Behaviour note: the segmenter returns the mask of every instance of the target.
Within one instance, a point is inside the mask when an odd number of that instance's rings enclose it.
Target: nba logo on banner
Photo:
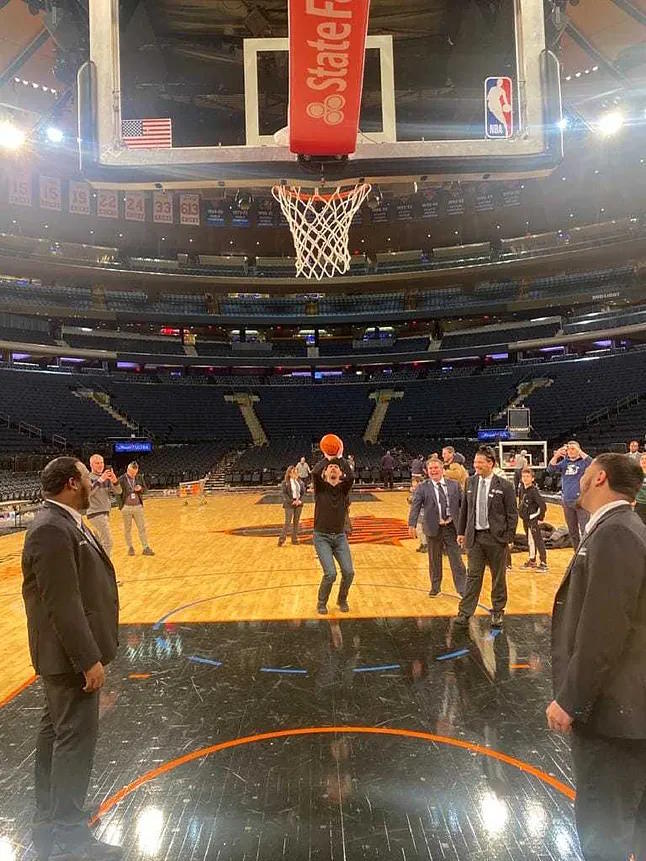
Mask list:
[[[513,112],[513,85],[511,77],[505,76],[496,76],[485,79],[485,134],[488,139],[507,139],[512,137],[514,129]]]

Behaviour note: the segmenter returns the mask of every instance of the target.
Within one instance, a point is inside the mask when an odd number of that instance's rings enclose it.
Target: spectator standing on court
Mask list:
[[[382,482],[383,482],[387,489],[393,489],[394,485],[394,471],[395,463],[390,451],[387,451],[383,457],[381,463]]]
[[[591,515],[581,542],[567,570],[555,598],[552,616],[552,673],[554,698],[547,709],[548,725],[553,731],[570,734],[576,787],[575,819],[585,861],[620,861],[646,858],[646,615],[646,528],[630,506],[644,481],[640,466],[623,454],[601,454],[591,463],[581,480],[579,502]]]
[[[153,556],[154,552],[149,545],[147,535],[144,510],[143,495],[147,488],[143,479],[139,474],[139,463],[132,461],[127,467],[126,473],[120,477],[119,482],[123,493],[119,497],[119,504],[123,518],[125,538],[129,556],[134,556],[135,552],[132,541],[132,520],[135,522],[143,549],[143,555]]]
[[[547,467],[547,473],[560,474],[562,479],[562,504],[566,522],[572,545],[575,551],[579,544],[582,533],[589,519],[589,513],[577,505],[580,494],[580,482],[587,468],[592,462],[592,458],[581,450],[579,443],[575,441],[570,441],[555,452]]]
[[[292,531],[292,544],[299,544],[298,533],[300,519],[303,508],[303,501],[306,490],[304,482],[299,478],[295,467],[289,466],[286,471],[281,487],[281,494],[285,517],[284,526],[278,541],[278,547],[284,546],[290,527]]]
[[[639,443],[636,439],[629,442],[629,448],[628,455],[631,459],[638,463],[640,462],[641,454],[639,450]]]
[[[463,492],[468,478],[468,473],[463,464],[459,462],[458,456],[453,446],[445,446],[442,450],[442,458],[444,466],[444,474],[446,478],[456,480],[459,484]]]
[[[413,460],[411,464],[411,478],[419,480],[423,479],[424,467],[423,455],[417,455]]]
[[[303,482],[306,488],[308,487],[310,478],[311,469],[304,456],[302,456],[296,467],[297,473],[298,478]]]
[[[637,495],[635,503],[635,511],[646,525],[646,452],[641,454],[640,460],[640,464],[643,474],[643,478],[642,485]]]
[[[519,495],[521,487],[521,477],[524,469],[529,466],[529,462],[526,450],[521,450],[520,453],[515,455],[514,462],[514,486],[517,496]]]
[[[86,516],[107,555],[111,556],[113,545],[113,540],[109,520],[113,496],[122,494],[122,488],[117,477],[111,468],[107,470],[104,469],[104,458],[99,454],[95,454],[90,457],[90,476],[91,488],[88,507]]]
[[[535,479],[532,469],[526,466],[521,473],[521,483],[519,503],[519,514],[524,526],[528,541],[529,559],[522,567],[527,568],[535,568],[537,552],[539,557],[538,570],[544,572],[548,570],[545,544],[542,536],[541,525],[546,515],[546,504],[535,483]]]
[[[415,528],[416,535],[420,543],[417,549],[417,552],[427,552],[427,544],[423,526],[424,511],[423,504],[419,511]],[[407,498],[407,500],[409,507],[412,505],[415,493],[421,482],[421,478],[415,476],[412,478],[410,492]]]

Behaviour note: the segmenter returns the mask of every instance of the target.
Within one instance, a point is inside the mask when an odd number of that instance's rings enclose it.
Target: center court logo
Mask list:
[[[409,538],[407,522],[394,518],[385,518],[370,515],[351,517],[353,530],[348,536],[349,544],[377,544],[395,546],[401,546],[401,541]],[[265,526],[247,527],[238,528],[224,531],[227,535],[262,538],[276,538],[281,534],[283,526],[277,523]],[[299,534],[299,542],[306,544],[312,544],[313,536],[313,520],[310,518],[301,520],[301,530]]]
[[[321,119],[328,125],[332,126],[340,124],[344,119],[345,115],[343,109],[346,103],[344,97],[340,95],[330,95],[325,98],[323,102],[313,102],[307,105],[307,112],[308,116],[314,119]]]

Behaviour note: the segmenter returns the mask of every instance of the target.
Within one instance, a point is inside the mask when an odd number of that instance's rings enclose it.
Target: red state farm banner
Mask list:
[[[105,189],[99,189],[97,199],[97,216],[101,217],[117,219],[119,217],[118,196],[117,191]]]
[[[86,183],[72,180],[69,181],[69,200],[68,207],[70,214],[90,215],[90,188]]]
[[[21,206],[32,206],[32,175],[30,171],[17,170],[9,174],[8,203]]]
[[[185,225],[200,225],[200,198],[199,194],[185,193],[179,195],[180,224]]]
[[[370,0],[289,0],[290,105],[289,110],[290,150],[294,153],[304,155],[347,155],[355,152],[359,123]]]
[[[61,192],[61,179],[42,175],[39,178],[40,204],[40,208],[50,210],[61,211],[62,207]]]
[[[124,204],[125,220],[138,221],[142,222],[145,221],[145,193],[140,191],[130,191],[125,193],[124,198]]]
[[[172,193],[155,191],[153,194],[153,222],[173,224],[173,198]]]

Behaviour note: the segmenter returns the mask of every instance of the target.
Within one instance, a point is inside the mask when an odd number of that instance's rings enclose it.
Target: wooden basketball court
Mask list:
[[[222,493],[208,498],[207,505],[200,506],[197,500],[151,499],[146,502],[147,527],[155,557],[143,557],[135,535],[136,557],[127,557],[119,511],[112,511],[112,525],[115,541],[114,560],[120,586],[122,625],[137,624],[293,620],[316,619],[316,592],[321,572],[309,538],[314,505],[307,503],[302,516],[303,544],[277,547],[277,537],[283,522],[282,506],[273,503],[267,493]],[[446,557],[442,595],[429,599],[428,556],[416,552],[417,541],[407,539],[407,493],[395,491],[369,494],[370,501],[353,503],[351,512],[354,525],[351,546],[356,575],[350,596],[351,618],[397,618],[451,616],[456,612],[457,602]],[[25,533],[16,533],[0,539],[0,704],[31,680],[34,673],[29,660],[21,585],[20,557]],[[572,553],[568,549],[548,552],[549,574],[521,570],[526,554],[515,554],[513,571],[509,573],[508,615],[550,614],[554,594]],[[561,508],[550,504],[547,520],[562,524]],[[490,583],[487,576],[481,602],[488,607]],[[334,590],[330,602],[330,618],[335,618]]]

